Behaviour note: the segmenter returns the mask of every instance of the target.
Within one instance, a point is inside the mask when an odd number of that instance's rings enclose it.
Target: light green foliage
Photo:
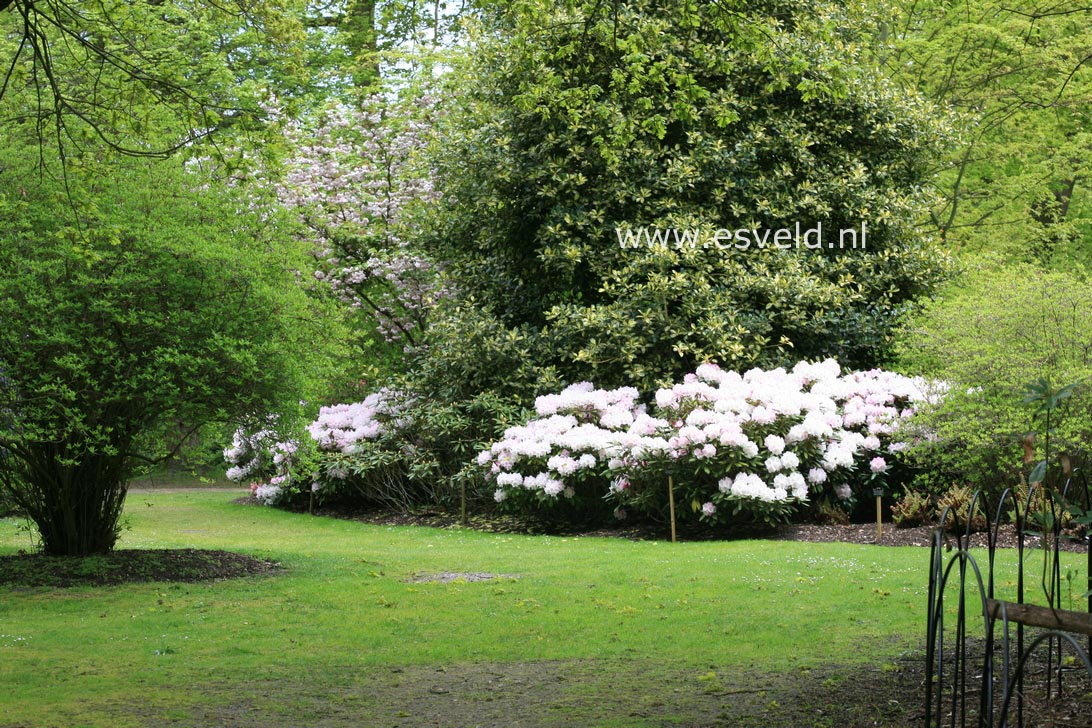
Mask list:
[[[447,0],[322,0],[308,4],[304,22],[308,28],[309,66],[319,86],[329,93],[342,96],[353,90],[368,93],[378,90],[385,85],[431,85],[442,70],[449,56],[463,52],[466,48],[460,46],[465,34],[462,29],[463,22],[477,13],[480,1],[472,3]]]
[[[488,303],[505,326],[538,338],[536,357],[555,366],[563,379],[652,389],[708,359],[738,369],[834,355],[846,366],[873,366],[887,353],[892,320],[945,273],[945,257],[910,226],[924,214],[923,170],[944,135],[934,108],[884,82],[861,58],[872,21],[857,7],[794,1],[726,4],[642,2],[516,2],[490,16],[471,64],[459,71],[458,103],[441,135],[450,147],[439,168],[447,203],[433,246],[465,291]],[[838,242],[838,231],[867,225],[867,250],[750,249],[620,248],[616,229],[694,229],[707,238],[717,230],[794,228],[798,221],[805,230],[821,222],[826,246]]]
[[[1027,433],[1040,432],[1040,445],[1043,422],[1033,419],[1034,408],[1024,403],[1028,385],[1044,378],[1062,385],[1089,379],[1092,374],[1092,292],[1083,278],[1059,272],[1045,272],[1026,265],[1002,265],[988,261],[969,269],[906,328],[898,361],[908,371],[947,382],[951,387],[937,406],[919,413],[922,439],[914,450],[925,470],[920,480],[938,492],[952,483],[967,483],[998,494],[1001,488],[1015,486],[1024,461],[1021,443]],[[1087,386],[1079,386],[1068,401],[1068,416],[1052,415],[1051,451],[1085,454],[1092,434],[1092,393]]]
[[[1000,0],[898,2],[899,11],[889,25],[891,44],[881,51],[890,74],[939,104],[961,113],[960,142],[945,159],[937,182],[944,201],[934,212],[933,223],[953,248],[974,252],[995,251],[1011,259],[1063,266],[1072,259],[1088,263],[1088,239],[1092,232],[1092,202],[1087,185],[1092,147],[1092,68],[1087,67],[1087,50],[1092,39],[1092,8],[1075,0],[1032,0],[1015,4]]]
[[[35,163],[33,148],[9,148],[3,159],[0,209],[0,321],[0,370],[7,381],[0,393],[0,411],[10,412],[11,424],[0,431],[0,481],[35,522],[47,553],[85,554],[113,548],[125,481],[139,458],[155,458],[202,424],[248,413],[274,410],[297,401],[326,376],[323,336],[336,337],[298,284],[294,273],[303,266],[303,251],[286,243],[275,219],[246,208],[246,198],[183,170],[181,163],[115,159],[108,164],[68,165],[63,185]]]
[[[271,89],[284,98],[299,95],[307,81],[300,5],[293,0],[230,0],[224,3],[199,0],[167,0],[163,2],[30,2],[26,0],[3,0],[0,9],[0,57],[5,74],[0,92],[6,107],[5,122],[30,120],[52,135],[52,143],[61,143],[71,155],[103,142],[134,155],[158,154],[182,147],[218,129],[232,127],[243,131],[253,127],[263,113],[259,104]]]

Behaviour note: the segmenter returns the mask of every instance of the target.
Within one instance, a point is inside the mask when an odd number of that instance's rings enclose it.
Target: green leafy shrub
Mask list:
[[[444,191],[427,244],[465,294],[489,305],[503,326],[522,335],[535,331],[542,344],[530,352],[537,362],[554,367],[564,381],[655,390],[710,360],[737,371],[833,357],[853,369],[878,365],[888,352],[894,321],[947,272],[947,257],[913,227],[926,209],[922,183],[927,161],[945,137],[940,114],[921,100],[877,79],[855,49],[875,28],[873,20],[842,4],[788,0],[734,3],[594,2],[558,3],[534,0],[498,6],[487,18],[489,32],[452,95],[457,103],[444,122],[438,185]],[[771,231],[796,228],[822,225],[825,245],[815,249],[753,244],[743,251],[714,240],[717,230]],[[854,251],[836,248],[841,230],[859,230],[867,226],[867,245]],[[660,244],[630,237],[651,231],[669,234]],[[677,245],[670,231],[697,236]]]
[[[1030,266],[1002,265],[988,261],[972,266],[903,329],[898,360],[902,369],[947,383],[947,392],[915,417],[919,430],[912,456],[920,470],[916,485],[937,494],[952,481],[973,483],[996,500],[1004,488],[1017,482],[1024,462],[1023,439],[1043,425],[1034,419],[1035,410],[1023,403],[1029,383],[1042,379],[1066,383],[1092,379],[1092,288],[1077,274],[1041,271]],[[1083,456],[1092,440],[1092,389],[1080,385],[1068,400],[1068,416],[1055,415],[1051,421],[1051,451]]]
[[[250,209],[250,201],[183,166],[182,160],[85,159],[59,180],[41,168],[38,147],[6,138],[0,168],[0,224],[4,232],[0,253],[0,369],[9,382],[0,392],[0,411],[11,413],[15,426],[0,428],[0,484],[35,523],[47,554],[84,555],[111,550],[116,541],[126,482],[138,463],[165,458],[186,433],[254,411],[273,411],[309,395],[328,371],[327,342],[339,341],[337,326],[326,326],[323,311],[298,283],[295,272],[305,264],[304,251],[282,236],[275,217]]]

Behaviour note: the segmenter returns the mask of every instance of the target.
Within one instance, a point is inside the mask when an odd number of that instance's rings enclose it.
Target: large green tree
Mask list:
[[[6,103],[0,117],[5,125],[31,121],[67,155],[103,144],[133,156],[162,155],[187,146],[223,128],[251,129],[264,117],[263,102],[272,92],[280,97],[295,97],[309,90],[301,3],[296,0],[161,0],[130,2],[111,0],[0,0],[0,98]]]
[[[959,114],[959,142],[942,158],[937,177],[941,197],[931,217],[936,229],[953,247],[974,254],[993,250],[1009,259],[1065,268],[1075,260],[1088,263],[1092,228],[1092,197],[1089,193],[1092,134],[1092,7],[1075,0],[1030,0],[1016,4],[1000,0],[916,1],[899,3],[896,18],[885,26],[887,37],[880,54],[892,77]]]
[[[652,387],[710,359],[737,369],[833,355],[852,367],[874,365],[887,355],[893,321],[946,272],[947,257],[914,227],[926,216],[925,172],[945,133],[932,106],[886,82],[866,58],[876,24],[854,4],[795,1],[710,3],[650,0],[541,2],[526,0],[489,13],[470,64],[451,76],[461,81],[458,107],[441,135],[450,145],[439,172],[446,203],[432,244],[436,257],[447,261],[465,296],[492,311],[506,327],[537,337],[539,357],[556,365],[564,379]],[[823,226],[823,248],[760,246],[714,237],[717,230],[794,231],[798,222],[803,230]],[[698,245],[620,245],[619,233],[643,229],[696,231]],[[867,229],[864,249],[838,249],[839,231]]]
[[[14,145],[9,134],[0,169],[0,349],[0,483],[36,525],[46,553],[81,555],[107,551],[115,545],[127,478],[137,464],[165,456],[163,444],[205,425],[252,412],[271,412],[297,401],[325,367],[321,312],[297,282],[304,256],[269,216],[249,207],[251,200],[185,170],[181,162],[126,159],[67,165],[63,182],[41,168],[33,140]]]

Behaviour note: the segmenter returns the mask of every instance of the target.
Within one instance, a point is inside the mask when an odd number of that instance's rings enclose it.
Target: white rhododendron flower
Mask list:
[[[585,381],[535,400],[535,418],[509,429],[477,457],[477,463],[501,490],[532,491],[549,498],[569,493],[570,483],[589,478],[600,481],[611,497],[625,501],[638,484],[669,464],[677,482],[710,482],[710,494],[767,503],[806,501],[815,491],[842,495],[843,485],[829,492],[830,473],[876,472],[878,455],[892,456],[906,445],[892,439],[898,425],[926,397],[924,382],[881,370],[843,373],[837,362],[829,360],[769,370],[753,369],[741,374],[704,363],[678,383],[651,393],[652,408],[646,408],[634,387],[602,390]],[[694,507],[707,517],[717,512],[713,501]]]

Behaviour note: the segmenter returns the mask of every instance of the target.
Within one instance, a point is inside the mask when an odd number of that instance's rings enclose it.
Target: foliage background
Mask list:
[[[871,18],[861,7],[793,2],[721,5],[643,2],[620,5],[605,3],[519,3],[496,13],[466,66],[457,73],[458,105],[445,125],[439,180],[446,204],[429,244],[436,258],[445,260],[464,294],[486,304],[502,325],[538,339],[539,359],[556,367],[564,380],[652,389],[710,359],[740,370],[832,355],[850,367],[871,366],[886,358],[893,320],[946,273],[946,257],[912,226],[925,214],[924,164],[946,135],[941,115],[923,99],[871,75],[862,50]],[[621,249],[615,230],[642,227],[697,229],[708,235],[719,228],[779,229],[822,222],[829,243],[840,229],[859,228],[863,219],[869,224],[866,251]]]
[[[1077,382],[1087,383],[1092,375],[1092,293],[1083,277],[1058,271],[1045,271],[1028,264],[1004,264],[986,259],[969,269],[904,328],[899,360],[904,369],[945,382],[949,388],[936,407],[921,412],[916,423],[921,438],[915,450],[920,469],[918,484],[938,493],[950,485],[970,485],[996,494],[1018,483],[1023,461],[1022,441],[1028,433],[1038,433],[1039,447],[1045,446],[1045,422],[1032,420],[1033,408],[1022,403],[1028,386],[1040,378],[1047,378],[1055,389]],[[1051,415],[1051,449],[1084,460],[1092,437],[1092,393],[1086,385],[1078,387],[1064,409]]]

